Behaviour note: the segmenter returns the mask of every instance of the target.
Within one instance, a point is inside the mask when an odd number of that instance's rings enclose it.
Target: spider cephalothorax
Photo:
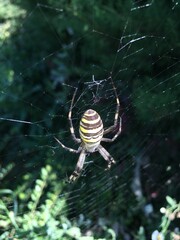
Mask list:
[[[80,138],[75,137],[74,129],[71,117],[72,115],[72,110],[75,97],[77,90],[78,89],[76,89],[72,98],[71,104],[69,112],[68,117],[70,124],[70,130],[72,137],[76,143],[81,143],[79,148],[77,150],[67,147],[63,144],[55,137],[56,141],[64,148],[69,151],[75,153],[80,153],[80,154],[75,170],[71,175],[69,179],[70,181],[74,181],[80,174],[84,164],[85,158],[88,153],[92,153],[96,151],[98,151],[101,155],[108,163],[108,167],[109,169],[113,163],[114,165],[115,161],[113,158],[103,146],[102,148],[101,142],[112,142],[118,137],[121,132],[121,117],[118,124],[118,121],[119,117],[120,103],[112,78],[110,78],[111,80],[116,99],[116,103],[117,103],[115,115],[114,120],[114,124],[105,130],[101,118],[97,112],[91,109],[88,109],[83,115],[80,121],[79,131],[80,137]],[[119,123],[119,127],[117,132],[113,138],[104,138],[104,135],[110,132],[116,128]]]

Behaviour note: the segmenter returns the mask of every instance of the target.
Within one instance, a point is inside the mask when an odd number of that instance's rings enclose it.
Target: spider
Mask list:
[[[80,121],[79,130],[80,138],[77,138],[75,134],[73,125],[72,120],[72,112],[75,96],[76,96],[77,88],[76,88],[72,98],[68,116],[70,127],[70,132],[73,139],[76,143],[81,143],[77,150],[67,147],[58,139],[54,137],[57,142],[65,149],[73,153],[80,153],[80,155],[75,168],[74,172],[70,175],[69,180],[71,182],[75,181],[79,177],[84,165],[86,155],[94,152],[98,151],[103,158],[109,163],[107,169],[110,169],[111,165],[116,163],[113,158],[109,153],[101,144],[101,142],[112,142],[120,135],[122,122],[121,117],[119,117],[120,103],[115,86],[112,80],[112,77],[110,77],[114,92],[116,100],[116,110],[114,118],[114,124],[108,128],[104,129],[102,120],[99,114],[95,110],[89,109],[85,111]],[[117,133],[111,138],[103,138],[106,134],[111,132],[119,125]],[[117,122],[119,118],[119,123]]]

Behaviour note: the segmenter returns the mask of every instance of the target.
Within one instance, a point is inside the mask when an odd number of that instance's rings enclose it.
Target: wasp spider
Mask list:
[[[79,132],[81,138],[77,138],[75,134],[73,125],[72,120],[72,110],[75,97],[77,91],[77,87],[73,95],[69,112],[68,117],[70,125],[70,130],[72,137],[75,142],[80,143],[80,147],[77,150],[67,147],[62,143],[55,136],[55,140],[65,149],[71,152],[76,153],[80,153],[80,154],[75,170],[69,178],[71,182],[75,180],[80,174],[84,164],[86,155],[93,152],[98,151],[101,155],[108,163],[108,170],[115,161],[105,148],[101,144],[101,142],[112,142],[120,135],[121,131],[121,118],[119,118],[120,102],[113,82],[111,77],[110,77],[112,84],[116,100],[116,110],[114,120],[114,124],[108,128],[104,129],[102,120],[98,113],[95,110],[89,109],[84,113],[80,121]],[[113,138],[104,138],[105,134],[109,133],[116,128],[118,126],[118,130]]]

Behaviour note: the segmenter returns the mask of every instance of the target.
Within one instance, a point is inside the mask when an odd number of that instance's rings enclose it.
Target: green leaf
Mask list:
[[[78,239],[81,237],[81,232],[79,228],[77,227],[73,227],[69,229],[68,229],[66,233],[70,236]]]
[[[169,204],[169,205],[173,207],[177,204],[176,201],[169,196],[166,196],[166,200]]]
[[[2,189],[1,191],[0,189],[0,194],[13,194],[13,191],[9,189]]]

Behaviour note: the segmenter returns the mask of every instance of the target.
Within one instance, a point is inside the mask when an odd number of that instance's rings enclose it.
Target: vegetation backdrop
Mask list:
[[[177,221],[179,217],[179,153],[178,144],[180,136],[179,125],[180,96],[179,85],[179,6],[177,1],[151,1],[109,0],[85,1],[81,0],[67,1],[44,0],[40,2],[29,0],[0,0],[0,131],[1,135],[0,148],[0,239],[122,239],[180,239]],[[121,102],[122,134],[113,144],[105,144],[106,149],[113,155],[117,163],[109,172],[105,171],[106,164],[97,153],[88,157],[82,175],[74,184],[68,184],[65,179],[74,170],[78,156],[67,152],[54,140],[54,136],[62,140],[65,145],[77,148],[71,139],[67,117],[74,88],[79,88],[73,110],[73,121],[77,134],[80,117],[85,110],[92,107],[99,112],[106,126],[112,125],[116,103],[111,84],[107,81],[111,73]]]

